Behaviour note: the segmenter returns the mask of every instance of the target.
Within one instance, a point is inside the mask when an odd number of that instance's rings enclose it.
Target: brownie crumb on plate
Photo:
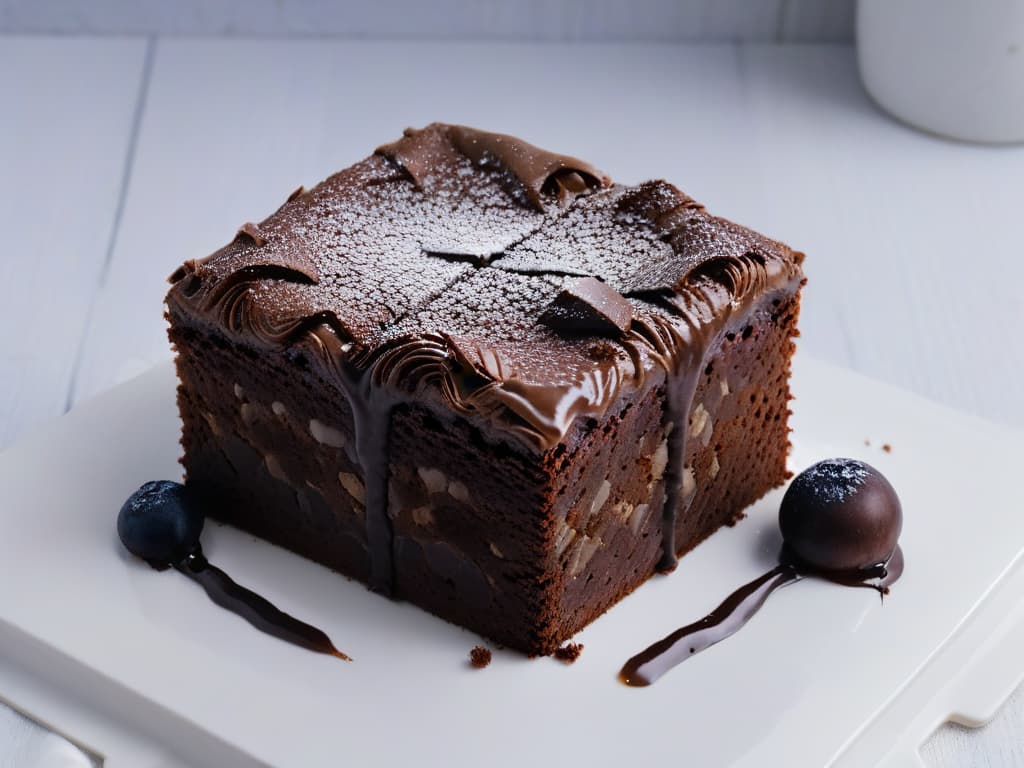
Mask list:
[[[478,645],[471,649],[469,656],[471,666],[476,669],[482,669],[488,666],[492,659],[492,653],[488,648]]]
[[[568,664],[574,663],[580,656],[584,648],[584,644],[570,642],[564,646],[557,648],[554,653],[555,658]]]

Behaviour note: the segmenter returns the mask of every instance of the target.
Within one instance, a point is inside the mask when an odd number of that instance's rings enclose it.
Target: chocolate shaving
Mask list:
[[[594,333],[618,336],[627,332],[632,322],[632,305],[619,293],[601,281],[591,277],[585,277],[568,283],[541,315],[540,322],[558,331],[583,334]]]
[[[665,180],[652,180],[640,184],[621,197],[617,205],[617,219],[629,223],[637,218],[645,220],[667,232],[674,229],[673,222],[667,222],[665,218],[677,211],[700,211],[704,209],[702,205]]]
[[[286,202],[291,202],[295,200],[301,196],[305,191],[305,187],[301,185],[289,195]]]
[[[267,239],[262,233],[257,225],[251,222],[247,222],[240,227],[236,234],[236,237],[247,237],[258,247],[262,247],[267,243]]]
[[[611,180],[591,165],[579,159],[546,151],[511,136],[486,132],[467,127],[433,124],[421,130],[407,128],[400,140],[378,147],[375,152],[388,158],[406,173],[418,188],[426,190],[432,180],[444,175],[446,169],[460,154],[478,168],[502,171],[511,188],[506,190],[519,203],[543,213],[553,201],[562,209],[577,197],[611,185]]]
[[[375,154],[383,156],[402,169],[418,188],[422,190],[429,186],[429,181],[454,153],[452,146],[445,132],[437,130],[434,125],[421,129],[405,128],[402,139],[380,146],[375,150]]]
[[[528,200],[536,210],[544,212],[546,199],[556,198],[559,207],[564,207],[578,196],[611,185],[611,179],[591,165],[579,159],[546,151],[512,136],[486,132],[463,126],[450,126],[449,133],[452,143],[456,149],[478,165],[497,165],[511,173],[522,186]]]

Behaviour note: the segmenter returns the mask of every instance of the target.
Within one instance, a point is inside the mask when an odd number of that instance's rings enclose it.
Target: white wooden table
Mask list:
[[[1024,428],[1024,346],[1017,337],[1024,324],[1022,237],[1024,149],[968,146],[926,136],[897,124],[874,109],[859,85],[851,47],[360,43],[0,37],[0,286],[0,448],[74,404],[169,357],[161,311],[166,277],[182,260],[205,255],[231,238],[238,225],[271,212],[299,183],[307,186],[360,158],[407,126],[442,120],[501,130],[592,160],[620,181],[667,177],[715,210],[808,252],[801,350],[993,420]],[[921,750],[927,765],[1024,765],[1024,693],[1019,690],[990,725],[975,732],[946,725]]]

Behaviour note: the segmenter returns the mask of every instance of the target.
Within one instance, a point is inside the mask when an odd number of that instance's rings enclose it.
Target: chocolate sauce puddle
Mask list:
[[[223,571],[207,561],[201,550],[197,549],[174,567],[180,572],[200,584],[214,603],[240,616],[257,629],[285,641],[315,652],[331,655],[350,662],[351,658],[336,648],[324,632],[283,612],[263,597],[236,583]]]
[[[850,571],[828,572],[817,570],[809,566],[797,566],[806,572],[841,585],[850,587],[869,588],[878,591],[881,598],[889,593],[889,587],[899,579],[904,569],[904,557],[901,549],[898,545],[889,560],[861,571]],[[792,562],[798,562],[797,558],[790,553],[787,558]]]
[[[670,670],[690,657],[731,636],[754,616],[774,591],[809,576],[820,577],[843,585],[876,589],[882,597],[889,592],[888,587],[902,575],[904,563],[902,551],[898,546],[888,561],[862,570],[833,573],[819,571],[799,562],[784,548],[778,566],[736,590],[708,615],[697,621],[678,629],[628,660],[619,673],[619,680],[630,687],[644,687],[652,684]]]

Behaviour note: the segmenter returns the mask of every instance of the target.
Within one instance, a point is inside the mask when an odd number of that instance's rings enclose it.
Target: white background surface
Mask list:
[[[230,239],[238,225],[271,212],[291,190],[355,161],[405,127],[443,118],[519,134],[532,142],[588,158],[623,182],[664,175],[716,211],[808,251],[808,286],[802,319],[804,351],[995,421],[1024,427],[1024,347],[1016,336],[1024,321],[1019,224],[1023,201],[1024,148],[987,148],[950,143],[905,129],[874,110],[857,82],[853,51],[849,47],[744,45],[666,46],[276,42],[170,39],[86,40],[0,37],[0,286],[0,446],[75,403],[168,357],[160,309],[165,277],[185,258],[202,256]],[[946,728],[924,750],[930,765],[1016,765],[1024,762],[1024,698],[1019,691],[993,725],[977,734]]]

